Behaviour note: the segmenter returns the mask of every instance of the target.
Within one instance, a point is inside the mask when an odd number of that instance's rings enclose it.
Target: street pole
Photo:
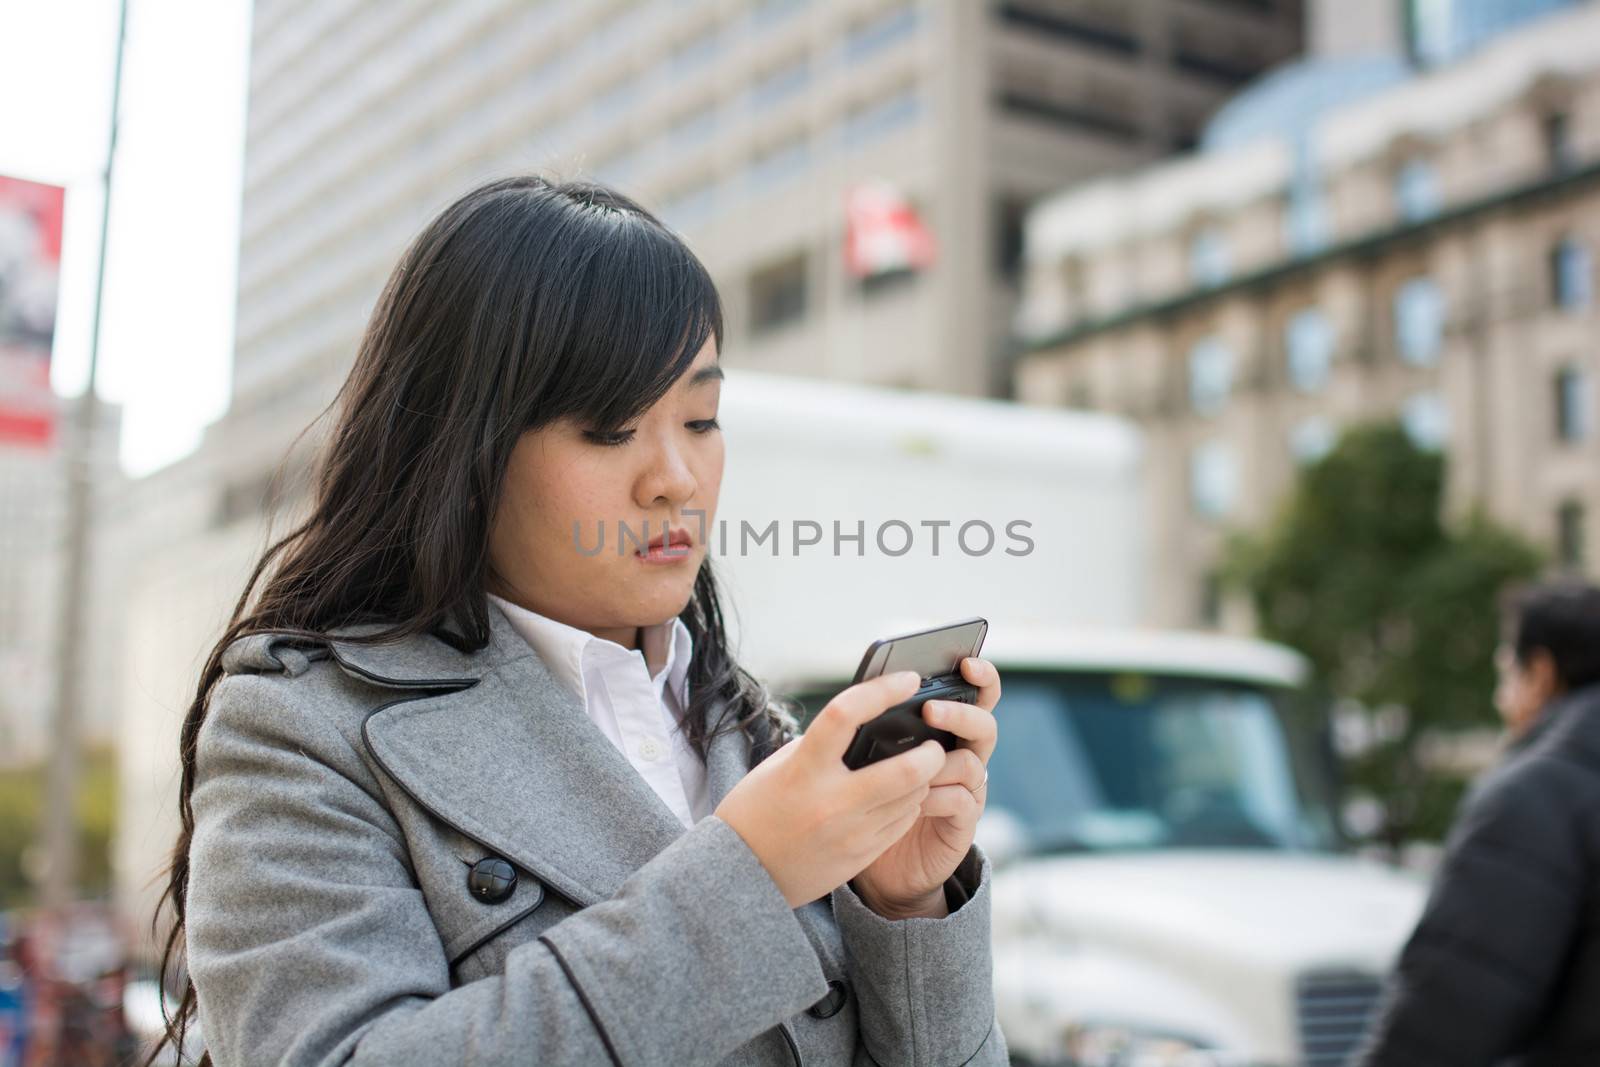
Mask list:
[[[80,769],[79,726],[83,690],[86,601],[93,515],[95,440],[100,421],[96,387],[102,304],[128,8],[127,0],[121,0],[113,80],[109,138],[104,170],[104,199],[92,317],[87,382],[73,410],[72,429],[66,439],[65,471],[67,482],[65,557],[56,646],[57,679],[44,813],[44,865],[40,899],[47,908],[59,908],[77,898],[79,838],[76,805]]]

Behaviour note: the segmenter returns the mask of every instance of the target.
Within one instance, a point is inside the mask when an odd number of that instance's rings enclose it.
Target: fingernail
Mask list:
[[[910,670],[897,672],[900,682],[920,682],[920,676],[916,671]]]

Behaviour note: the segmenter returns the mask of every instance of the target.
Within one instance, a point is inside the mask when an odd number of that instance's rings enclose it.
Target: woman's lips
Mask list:
[[[682,528],[675,528],[652,537],[645,549],[639,550],[636,554],[640,561],[654,563],[672,563],[684,561],[692,554],[692,542],[687,531]]]

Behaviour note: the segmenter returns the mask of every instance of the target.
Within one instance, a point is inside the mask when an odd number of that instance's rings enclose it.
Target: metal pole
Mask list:
[[[79,725],[83,688],[84,625],[91,543],[95,440],[100,420],[96,390],[101,315],[128,8],[127,0],[122,0],[119,13],[108,146],[104,170],[105,194],[91,327],[87,383],[73,410],[73,427],[66,440],[65,472],[67,480],[65,558],[56,647],[57,680],[44,818],[44,867],[40,898],[46,908],[58,908],[76,899],[78,832],[76,801],[79,772]]]

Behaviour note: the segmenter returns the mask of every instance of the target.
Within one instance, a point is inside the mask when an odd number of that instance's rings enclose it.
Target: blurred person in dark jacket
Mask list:
[[[1572,580],[1517,589],[1507,598],[1496,662],[1499,678],[1494,701],[1509,733],[1505,758],[1470,791],[1452,828],[1427,906],[1398,961],[1366,1045],[1353,1062],[1370,1067],[1593,1067],[1600,1064],[1600,588]]]

